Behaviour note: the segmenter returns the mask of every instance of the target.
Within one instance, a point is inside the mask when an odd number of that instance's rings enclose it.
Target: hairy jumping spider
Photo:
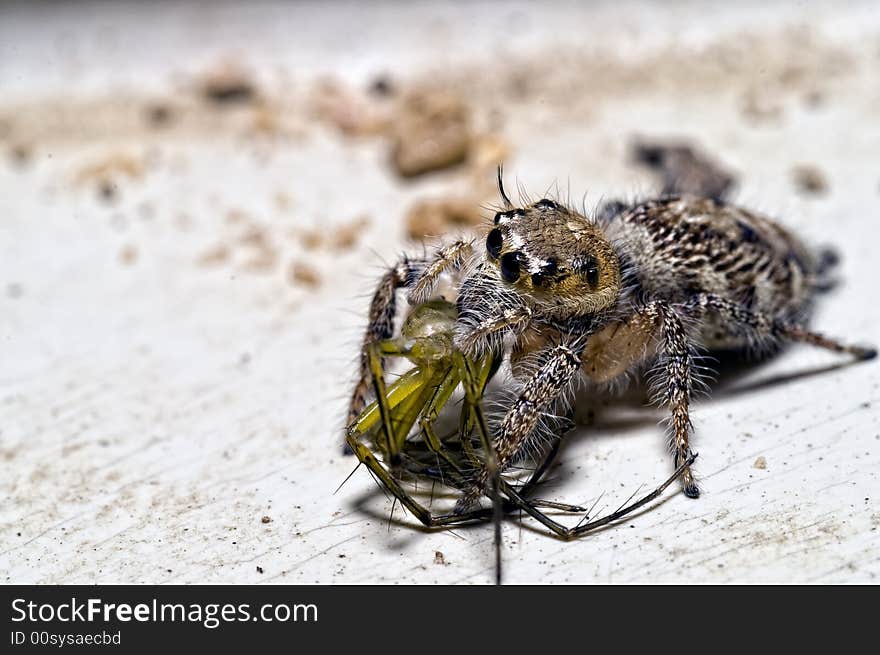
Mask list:
[[[650,370],[658,401],[670,409],[669,447],[677,468],[691,459],[689,403],[699,381],[699,351],[719,349],[769,349],[783,342],[804,342],[866,360],[876,356],[874,348],[846,345],[806,329],[805,322],[814,294],[825,286],[832,259],[807,249],[796,237],[767,218],[717,200],[684,196],[668,196],[600,213],[594,221],[554,200],[544,199],[517,208],[504,192],[499,168],[498,184],[503,203],[482,249],[475,240],[460,240],[439,249],[433,258],[403,258],[383,275],[371,303],[359,378],[350,402],[349,423],[363,410],[371,384],[367,353],[370,344],[392,336],[398,288],[407,288],[410,305],[427,301],[446,272],[456,276],[458,295],[454,347],[474,358],[488,351],[508,357],[514,378],[520,383],[519,392],[491,435],[501,472],[536,444],[542,417],[566,403],[578,378],[602,384],[624,378],[628,372]],[[492,473],[485,466],[457,503],[456,511],[465,512],[488,487]],[[688,465],[681,476],[686,496],[697,498],[700,490]]]

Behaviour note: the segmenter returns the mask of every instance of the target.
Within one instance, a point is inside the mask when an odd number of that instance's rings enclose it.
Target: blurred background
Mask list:
[[[775,217],[813,243],[832,244],[842,253],[841,285],[819,305],[813,326],[852,341],[878,343],[876,273],[880,179],[880,13],[875,2],[612,2],[3,3],[0,14],[0,581],[21,583],[206,582],[491,582],[493,562],[490,527],[428,533],[396,510],[362,470],[333,495],[355,464],[340,454],[341,429],[369,297],[378,274],[404,249],[482,224],[496,198],[494,170],[503,160],[508,184],[536,196],[556,194],[592,209],[604,199],[647,196],[664,188],[670,165],[716,173],[733,200]],[[830,354],[796,348],[723,384],[694,411],[704,496],[695,503],[678,494],[618,527],[569,545],[551,539],[526,522],[505,524],[506,576],[510,582],[870,581],[880,573],[877,545],[880,454],[877,365],[838,367]],[[546,496],[589,505],[603,491],[612,510],[643,484],[654,485],[669,473],[657,412],[636,402],[586,410]]]

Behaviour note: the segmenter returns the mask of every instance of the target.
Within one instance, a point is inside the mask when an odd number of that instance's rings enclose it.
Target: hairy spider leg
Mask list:
[[[868,360],[877,357],[876,347],[849,345],[809,330],[802,325],[786,322],[764,314],[753,312],[741,305],[717,295],[704,293],[696,296],[688,302],[687,307],[700,311],[713,310],[735,323],[752,332],[756,339],[778,339],[805,343],[836,352],[851,355],[858,360]]]

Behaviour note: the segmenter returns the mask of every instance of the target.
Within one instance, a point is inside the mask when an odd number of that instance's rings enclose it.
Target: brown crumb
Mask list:
[[[440,551],[435,551],[433,563],[437,565],[447,565],[444,554]]]
[[[198,259],[198,263],[203,266],[213,266],[221,264],[227,261],[230,256],[230,252],[227,246],[220,244],[210,249],[201,255]]]
[[[320,80],[312,93],[313,113],[320,119],[335,125],[344,135],[354,137],[373,136],[385,134],[391,125],[390,109],[379,102],[344,86],[333,80]]]
[[[276,209],[282,213],[291,209],[293,202],[291,197],[286,191],[277,191],[274,196],[274,204]]]
[[[310,266],[302,262],[293,262],[290,267],[288,273],[288,279],[291,284],[308,287],[315,290],[321,283],[321,278],[318,272]]]
[[[760,469],[762,470],[767,468],[767,461],[764,456],[760,456],[756,458],[753,464],[753,468]]]
[[[217,105],[247,104],[257,98],[257,90],[250,78],[241,68],[230,62],[226,62],[204,76],[200,90],[202,96],[205,100]]]
[[[248,217],[246,213],[240,210],[236,209],[232,209],[227,212],[225,219],[227,224],[235,224],[240,223],[245,221]]]
[[[134,246],[129,244],[124,246],[120,251],[118,257],[120,263],[126,266],[130,266],[136,262],[138,257],[138,251]]]
[[[819,168],[813,165],[800,165],[793,168],[792,173],[795,184],[800,191],[809,194],[822,194],[827,192],[829,188],[826,176]]]
[[[489,191],[493,194],[498,193],[495,185],[496,171],[499,164],[509,159],[511,154],[510,145],[498,135],[485,134],[474,137],[471,142],[468,162],[472,177],[476,183],[485,185],[488,179],[490,187]]]
[[[411,177],[451,167],[463,163],[468,157],[471,139],[469,109],[461,99],[449,93],[434,91],[411,94],[403,100],[394,121],[391,157],[392,163],[398,174],[404,177]]]
[[[331,247],[337,250],[350,250],[357,244],[358,238],[363,230],[370,224],[370,217],[363,215],[350,222],[338,226],[335,231],[331,240]]]
[[[117,185],[112,181],[108,179],[104,179],[98,184],[97,191],[100,199],[108,203],[112,203],[117,197]]]
[[[769,123],[777,123],[781,121],[784,110],[781,102],[751,88],[745,95],[742,101],[741,110],[744,117],[750,122],[754,124]]]
[[[469,228],[480,224],[483,220],[478,201],[470,198],[446,198],[421,200],[411,207],[406,216],[405,223],[408,236],[413,239],[420,240],[426,237],[440,236],[453,229],[460,228]]]
[[[259,226],[255,225],[250,225],[239,237],[239,241],[244,245],[253,246],[259,248],[265,247],[268,243],[268,238],[265,230]]]
[[[100,182],[109,179],[124,177],[134,180],[143,177],[145,167],[142,158],[123,153],[116,153],[108,156],[92,164],[80,168],[76,173],[74,182],[78,185],[96,181]]]
[[[95,183],[99,199],[109,203],[117,200],[119,188],[119,180],[124,177],[133,180],[140,179],[144,174],[144,163],[142,159],[128,154],[117,153],[79,169],[74,176],[74,184],[79,185]]]
[[[377,96],[384,97],[393,95],[395,91],[395,87],[390,77],[386,75],[379,75],[370,84],[369,89],[370,93]]]
[[[270,516],[265,515],[261,517],[261,523],[266,524],[267,524],[273,521],[272,520]]]
[[[147,106],[144,113],[146,120],[151,126],[159,128],[168,126],[173,118],[173,113],[171,109],[167,104],[161,103],[154,103]]]
[[[10,157],[13,163],[18,166],[24,166],[31,161],[33,154],[33,150],[31,146],[21,143],[10,146],[9,153]]]
[[[269,247],[260,247],[254,255],[243,263],[242,269],[248,272],[255,273],[270,273],[276,270],[279,258],[277,251],[273,248]]]
[[[298,232],[299,239],[301,244],[304,249],[311,251],[318,249],[323,245],[324,239],[323,233],[319,230],[314,229],[310,230],[303,230]]]

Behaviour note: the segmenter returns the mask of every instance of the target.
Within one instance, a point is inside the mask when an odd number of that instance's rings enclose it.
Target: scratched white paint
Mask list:
[[[475,6],[264,5],[255,9],[175,5],[158,12],[141,5],[63,5],[45,13],[25,5],[0,10],[0,117],[15,120],[0,137],[4,158],[22,125],[35,132],[31,162],[0,165],[0,581],[21,583],[222,582],[485,583],[492,579],[491,529],[487,525],[428,533],[398,510],[389,524],[390,504],[361,469],[334,495],[354,463],[338,451],[339,430],[367,295],[380,266],[403,247],[401,216],[412,199],[454,188],[461,180],[450,174],[404,186],[389,173],[380,140],[349,141],[304,119],[300,136],[259,141],[245,136],[247,119],[234,113],[217,120],[218,130],[130,128],[130,98],[180,89],[180,78],[230,53],[252,64],[269,89],[285,80],[294,100],[303,100],[310,79],[328,71],[359,85],[381,70],[401,77],[440,67],[486,66],[512,52],[542,60],[578,47],[620,56],[648,76],[596,98],[595,109],[576,115],[539,96],[501,107],[504,134],[514,151],[505,169],[538,195],[554,181],[592,199],[650,189],[652,179],[626,162],[626,142],[632,134],[690,136],[741,174],[739,199],[773,213],[814,241],[833,243],[844,253],[841,287],[821,300],[814,323],[826,333],[880,343],[876,256],[880,207],[879,16],[870,3],[783,8],[636,4]],[[505,523],[504,552],[508,582],[871,582],[879,575],[880,364],[839,367],[833,355],[797,346],[768,364],[724,376],[711,399],[700,400],[694,412],[704,497],[694,502],[677,493],[617,526],[572,544],[555,541],[527,521]],[[604,491],[605,509],[613,509],[641,484],[657,483],[669,470],[655,411],[634,402],[615,402],[570,438],[545,497],[588,502]],[[793,86],[779,90],[773,64],[755,60],[753,77],[697,79],[651,57],[675,45],[684,53],[747,34],[765,47],[808,23],[819,53],[834,49],[849,62],[815,82],[823,100],[812,106],[792,58]],[[118,151],[148,158],[143,178],[121,181],[118,202],[109,206],[73,178],[84,165]],[[289,232],[294,228],[352,220],[363,213],[372,219],[357,248],[338,254],[304,253]],[[259,223],[281,259],[270,273],[248,271],[232,209]],[[789,171],[800,162],[817,164],[829,180],[829,193],[813,198],[796,194]],[[324,285],[316,292],[289,285],[283,272],[292,260],[307,260],[319,270]],[[108,121],[73,107],[74,122],[45,125],[18,106],[63,116],[72,97],[104,109]],[[741,116],[746,87],[783,112],[753,125]],[[233,261],[206,267],[197,260],[220,242],[235,250]],[[556,73],[589,99],[592,81],[561,65]]]

